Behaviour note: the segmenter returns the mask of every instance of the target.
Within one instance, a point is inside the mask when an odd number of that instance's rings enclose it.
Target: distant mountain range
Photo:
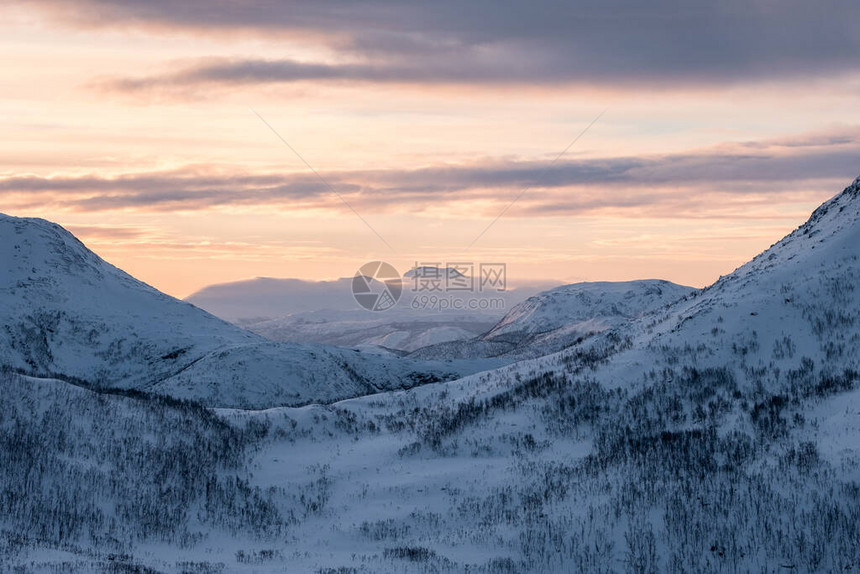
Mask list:
[[[345,346],[380,346],[393,350],[410,352],[428,345],[475,338],[489,329],[511,308],[526,298],[556,284],[542,281],[526,282],[501,292],[459,291],[451,294],[420,291],[417,280],[448,280],[466,277],[456,269],[419,266],[403,274],[403,295],[394,308],[381,312],[372,312],[359,307],[352,295],[352,278],[316,282],[293,279],[261,278],[209,286],[189,296],[187,301],[246,329],[276,341],[314,343]],[[461,309],[450,308],[442,309],[417,304],[422,296],[453,297],[461,301],[495,298],[494,304]]]
[[[230,324],[190,304],[165,295],[102,260],[64,229],[48,221],[0,215],[0,258],[5,263],[0,271],[0,365],[37,376],[62,377],[95,388],[135,389],[202,401],[211,406],[256,408],[329,401],[436,380],[449,379],[494,364],[490,363],[436,363],[398,359],[380,352],[366,353],[336,347],[276,343]]]
[[[252,279],[208,286],[188,296],[185,300],[225,320],[244,326],[306,312],[329,311],[363,311],[356,302],[352,294],[352,277],[328,281],[314,281],[260,277]],[[485,298],[490,296],[504,299],[503,309],[489,309],[481,312],[485,315],[498,318],[502,316],[505,308],[510,308],[527,297],[549,288],[557,286],[557,282],[543,281],[519,282],[501,293],[459,293],[458,297]],[[423,293],[412,289],[417,270],[411,269],[404,274],[403,286],[404,290],[403,297],[394,310],[409,311],[412,298]],[[419,269],[418,274],[423,277],[454,277],[460,274],[456,270],[424,267]],[[366,311],[367,318],[377,322],[386,312],[377,313]],[[482,311],[473,309],[472,314]],[[413,315],[422,315],[419,311]]]
[[[538,283],[503,293],[505,308],[491,310],[415,309],[411,301],[422,293],[405,289],[403,301],[393,309],[383,312],[371,312],[361,309],[350,299],[348,279],[319,283],[291,280],[260,279],[252,281],[211,286],[186,299],[233,320],[245,328],[273,340],[346,346],[380,346],[388,349],[413,353],[413,357],[431,360],[497,358],[506,362],[558,351],[591,335],[622,324],[691,293],[693,289],[658,280],[582,283],[557,287],[523,298],[545,285]],[[302,306],[321,305],[320,309],[299,311],[268,319],[237,319],[232,313],[252,305],[262,314],[296,305],[292,301],[302,301]],[[424,267],[409,270],[403,277],[406,284],[416,279],[464,278],[456,269]],[[498,293],[479,293],[480,298],[495,297]],[[459,297],[473,297],[474,293],[464,293]]]

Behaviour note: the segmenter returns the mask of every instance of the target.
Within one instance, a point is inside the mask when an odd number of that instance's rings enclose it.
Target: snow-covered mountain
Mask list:
[[[304,520],[299,545],[316,557],[300,563],[308,568],[361,569],[378,572],[646,572],[857,572],[860,567],[860,423],[860,179],[815,212],[808,222],[755,259],[709,287],[557,353],[455,381],[336,405],[357,439],[349,453],[312,458],[316,468],[326,467],[329,516]],[[256,461],[289,459],[303,448],[273,443]],[[382,433],[362,431],[366,424],[382,421],[387,425]],[[288,413],[306,422],[307,413]]]
[[[202,401],[213,406],[258,407],[324,402],[461,375],[472,366],[431,364],[331,347],[275,343],[223,321],[190,304],[178,301],[144,284],[99,258],[64,229],[48,221],[0,216],[0,317],[3,327],[0,333],[0,364],[27,373],[78,380],[90,386],[143,390]]]
[[[312,312],[324,309],[335,311],[352,311],[358,308],[352,295],[352,278],[343,278],[331,281],[309,281],[297,279],[259,277],[252,279],[219,284],[208,286],[188,296],[185,300],[225,320],[244,326],[296,313]]]
[[[7,496],[0,497],[0,565],[31,571],[417,573],[516,573],[860,572],[860,242],[860,178],[794,232],[712,286],[612,325],[562,351],[458,379],[322,405],[256,411],[211,409],[154,398],[107,395],[56,381],[0,373],[0,484]],[[535,320],[546,325],[540,313],[524,313],[506,325]]]
[[[419,312],[410,310],[400,311],[396,308],[382,313],[374,313],[364,310],[338,311],[325,309],[312,312],[297,313],[276,319],[249,324],[245,328],[275,341],[308,342],[342,346],[359,346],[374,345],[407,352],[443,342],[472,339],[494,326],[497,317],[486,313],[448,312]]]
[[[499,318],[499,312],[422,311],[413,309],[410,304],[412,295],[407,288],[415,274],[430,274],[429,268],[422,267],[404,274],[407,289],[400,304],[385,312],[373,312],[359,307],[352,296],[352,278],[346,278],[333,281],[311,281],[265,278],[209,286],[190,296],[186,300],[250,331],[274,341],[356,347],[377,346],[399,351],[410,351],[433,344],[474,338],[490,328]],[[432,276],[445,271],[434,267]]]
[[[419,266],[406,272],[403,277],[403,292],[400,300],[393,308],[383,312],[372,312],[359,307],[352,295],[352,278],[346,278],[333,281],[311,281],[263,278],[209,286],[185,299],[221,318],[275,341],[347,346],[381,346],[389,349],[408,352],[435,344],[474,339],[489,329],[511,308],[526,298],[555,283],[538,281],[528,282],[502,292],[458,291],[449,295],[459,303],[471,302],[472,306],[449,304],[447,293],[436,291],[423,291],[418,282],[427,280],[440,282],[469,279],[456,269]],[[433,300],[442,298],[450,305],[445,308],[434,307]],[[474,300],[494,298],[493,304],[477,305]],[[470,359],[485,357],[481,355],[463,356]],[[451,358],[440,354],[441,359]]]
[[[188,296],[185,300],[223,319],[244,327],[294,315],[321,311],[332,312],[361,311],[352,294],[352,277],[328,281],[314,281],[261,277],[254,279],[211,285]],[[426,266],[419,266],[408,271],[404,274],[402,299],[393,310],[411,309],[412,298],[426,293],[416,289],[416,281],[423,279],[439,279],[464,277],[461,273],[452,268],[438,268]],[[496,306],[485,313],[496,320],[508,309],[528,297],[559,283],[546,281],[530,281],[511,286],[504,292],[492,293],[492,297],[504,299],[501,314]],[[380,320],[379,314],[368,311],[364,314],[369,322]],[[460,296],[487,297],[486,293],[461,293]],[[446,313],[449,317],[456,313],[449,308]],[[469,311],[469,315],[475,315],[478,311]]]
[[[682,286],[663,280],[639,280],[623,282],[587,282],[561,286],[535,295],[518,304],[488,331],[470,340],[441,343],[416,350],[413,356],[425,358],[452,357],[505,357],[511,360],[546,355],[575,344],[593,335],[611,329],[617,329],[648,313],[666,306],[692,293],[694,288]]]
[[[845,371],[860,370],[860,289],[860,181],[859,177],[852,185],[817,209],[803,225],[746,264],[709,287],[671,306],[663,313],[639,321],[627,334],[631,338],[632,348],[614,361],[619,371],[633,362],[652,365],[656,359],[700,369],[711,368],[727,369],[740,380],[767,388],[781,388],[789,378],[802,371],[806,377],[841,377]]]
[[[646,313],[674,302],[692,292],[692,288],[678,285],[664,280],[640,280],[623,282],[591,282],[566,285],[541,293],[528,299],[511,310],[502,320],[482,337],[487,340],[507,340],[518,342],[549,334],[560,329],[601,330],[619,326]]]
[[[505,372],[560,374],[570,371],[570,364],[585,358],[601,363],[592,375],[605,385],[629,388],[639,386],[643,381],[666,376],[663,370],[679,371],[716,369],[728,373],[733,380],[761,393],[785,391],[785,387],[815,380],[845,381],[860,371],[860,265],[860,177],[845,190],[815,210],[807,222],[749,262],[704,289],[692,291],[668,305],[655,307],[631,321],[623,321],[564,351],[508,367]]]

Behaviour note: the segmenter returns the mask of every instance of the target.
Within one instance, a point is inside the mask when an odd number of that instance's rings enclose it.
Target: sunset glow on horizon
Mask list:
[[[585,3],[560,16],[533,6],[502,11],[489,4],[345,2],[262,4],[253,18],[228,3],[39,0],[0,7],[3,80],[0,92],[0,213],[45,218],[63,225],[108,261],[173,296],[184,297],[207,285],[261,276],[327,280],[352,275],[364,261],[384,259],[404,272],[416,262],[506,261],[511,281],[663,279],[703,287],[737,267],[802,223],[814,208],[860,175],[860,121],[856,118],[860,81],[860,42],[850,20],[819,22],[815,6],[769,12],[769,3],[707,5],[679,13],[671,2],[655,2],[647,14],[631,2]],[[726,37],[700,25],[732,29],[735,46],[715,46]],[[790,49],[799,26],[810,29],[803,51]],[[558,156],[604,109],[604,113],[565,154]],[[496,218],[500,217],[471,248],[470,244]]]

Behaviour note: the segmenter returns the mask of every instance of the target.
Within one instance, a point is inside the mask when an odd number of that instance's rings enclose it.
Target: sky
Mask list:
[[[509,282],[662,279],[703,287],[745,262],[803,222],[814,208],[860,175],[860,4],[853,0],[603,1],[432,1],[112,0],[6,0],[0,14],[0,213],[55,220],[112,263],[173,296],[184,297],[209,284],[262,276],[325,279],[352,276],[365,261],[386,260],[403,272],[417,264],[506,262]]]

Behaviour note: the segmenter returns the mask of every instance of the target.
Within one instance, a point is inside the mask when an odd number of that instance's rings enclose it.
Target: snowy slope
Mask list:
[[[614,387],[637,387],[645,380],[668,377],[662,371],[719,369],[727,371],[735,380],[763,392],[777,391],[798,382],[843,376],[846,371],[860,371],[860,259],[860,177],[845,190],[818,208],[804,224],[744,265],[703,290],[695,291],[671,304],[611,328],[567,350],[520,363],[499,372],[502,377],[520,373],[564,373],[572,362],[585,355],[607,355],[594,375],[604,384]]]
[[[254,279],[211,285],[189,296],[185,300],[223,319],[245,327],[282,318],[288,323],[290,316],[323,311],[333,313],[348,313],[362,310],[356,302],[352,293],[352,277],[328,281],[311,281],[295,279],[258,277]],[[491,297],[505,300],[503,308],[493,307],[487,314],[476,311],[461,313],[449,308],[443,313],[448,317],[466,315],[486,314],[495,323],[504,313],[504,309],[509,309],[526,298],[558,284],[550,281],[531,281],[508,286],[507,290],[499,293],[460,292],[456,294],[470,299]],[[402,296],[396,308],[381,315],[392,315],[396,311],[417,310],[414,316],[419,322],[426,314],[412,307],[413,298],[440,293],[420,291],[418,278],[436,279],[464,277],[452,268],[436,268],[423,266],[407,271],[404,275]],[[379,313],[366,312],[363,317],[371,323],[382,318]],[[405,321],[408,316],[404,314],[398,320]],[[316,342],[310,339],[301,342]]]
[[[709,288],[593,336],[558,353],[452,381],[320,405],[259,411],[224,410],[208,413],[67,389],[62,382],[0,380],[14,414],[0,421],[1,475],[16,495],[0,499],[0,556],[28,571],[120,569],[165,572],[480,573],[657,572],[860,572],[860,452],[858,344],[860,337],[860,179],[784,240]],[[170,441],[189,441],[198,448],[172,472],[168,454],[184,453],[140,438],[158,435],[158,418],[163,410],[166,425],[178,426]],[[152,457],[154,473],[135,473],[134,492],[122,481],[124,469]],[[91,435],[77,417],[115,420]],[[110,523],[116,509],[144,508],[148,513]],[[74,516],[80,526],[68,532],[65,516]],[[216,456],[220,445],[234,445],[227,456]],[[57,513],[42,493],[55,493]],[[56,464],[68,480],[56,480]]]
[[[364,310],[338,311],[324,309],[312,312],[296,313],[288,316],[245,325],[248,330],[276,341],[309,342],[343,346],[377,345],[396,350],[411,351],[429,345],[450,341],[471,339],[486,331],[495,324],[497,316],[485,313],[447,312],[420,312],[409,309],[401,310],[396,308],[381,314]]]
[[[547,282],[533,282],[510,288],[499,293],[452,292],[453,304],[445,293],[422,291],[419,286],[419,278],[443,281],[443,277],[464,278],[457,270],[423,266],[404,273],[403,292],[398,304],[385,312],[372,312],[359,307],[351,292],[352,278],[333,281],[310,281],[264,278],[210,286],[190,296],[186,300],[221,318],[275,341],[347,346],[365,346],[376,345],[395,350],[410,352],[423,347],[451,342],[469,341],[486,332],[511,308],[530,296],[556,284]],[[441,298],[448,308],[437,308],[432,302]],[[472,359],[491,356],[478,354],[464,355],[460,358]],[[443,353],[430,358],[443,360],[455,357]]]
[[[208,286],[185,299],[221,318],[275,341],[347,346],[377,346],[409,352],[428,346],[451,342],[468,341],[486,332],[511,308],[530,296],[557,283],[537,281],[511,286],[503,292],[457,291],[449,294],[439,291],[424,291],[421,282],[425,280],[445,284],[445,280],[461,280],[468,284],[468,278],[454,268],[418,266],[403,274],[403,292],[396,306],[384,312],[373,312],[360,308],[352,294],[352,278],[344,278],[333,281],[308,281],[293,279],[260,278]],[[447,307],[439,308],[432,303],[437,299],[443,299]],[[443,360],[453,358],[446,353],[430,358]],[[460,358],[484,358],[490,355],[464,355]]]
[[[103,261],[62,228],[45,220],[16,218],[3,215],[0,219],[0,310],[3,326],[0,356],[5,364],[42,373],[55,373],[106,384],[142,385],[167,377],[218,347],[259,343],[259,337],[235,328],[188,304],[179,302],[153,289]]]
[[[488,340],[503,339],[521,340],[526,337],[543,334],[562,328],[568,328],[577,324],[591,321],[605,328],[611,327],[676,301],[694,290],[662,280],[642,280],[623,282],[589,282],[562,286],[529,298],[514,308],[492,329],[483,338]]]
[[[633,338],[633,348],[615,361],[614,377],[631,364],[673,363],[700,368],[726,368],[748,384],[780,388],[793,371],[809,370],[808,377],[839,376],[847,370],[860,368],[860,289],[860,181],[859,177],[852,185],[817,209],[803,225],[751,261],[696,295],[677,303],[660,316],[640,321],[628,334]]]
[[[858,426],[860,374],[860,179],[815,212],[807,223],[755,259],[701,292],[603,333],[565,351],[452,382],[337,405],[360,439],[347,453],[317,455],[300,445],[274,444],[258,458],[264,469],[257,485],[302,477],[276,463],[297,456],[327,468],[330,515],[306,520],[299,545],[311,549],[307,567],[364,568],[379,572],[458,572],[467,569],[488,572],[858,572],[860,510],[860,431]],[[365,432],[365,424],[382,420],[389,432]],[[308,420],[304,412],[289,411],[301,424]],[[322,536],[339,544],[318,543]]]
[[[707,289],[592,338],[566,351],[456,381],[337,405],[359,439],[344,453],[301,445],[273,444],[260,455],[258,485],[308,480],[309,476],[280,466],[277,461],[300,458],[327,469],[329,514],[305,520],[299,545],[310,550],[306,568],[363,568],[379,572],[459,572],[468,568],[488,572],[593,572],[857,571],[860,459],[857,394],[860,389],[860,261],[860,184],[860,180],[816,211],[807,223],[755,259]],[[307,412],[290,411],[284,415],[310,425]],[[369,421],[385,424],[388,432],[364,431]]]
[[[413,356],[426,358],[447,356],[468,357],[499,356],[520,359],[545,355],[558,351],[596,333],[623,326],[648,313],[666,306],[692,293],[694,289],[662,280],[640,280],[624,282],[587,282],[561,286],[535,295],[518,304],[487,332],[470,341],[441,344],[418,350]]]
[[[99,258],[69,233],[53,223],[36,219],[20,219],[0,214],[0,317],[3,327],[0,333],[0,364],[23,372],[78,379],[90,385],[153,390],[181,398],[193,398],[216,406],[257,407],[324,402],[463,374],[447,365],[430,365],[378,355],[369,355],[346,349],[277,344],[227,323],[190,304],[176,300],[144,284]]]

